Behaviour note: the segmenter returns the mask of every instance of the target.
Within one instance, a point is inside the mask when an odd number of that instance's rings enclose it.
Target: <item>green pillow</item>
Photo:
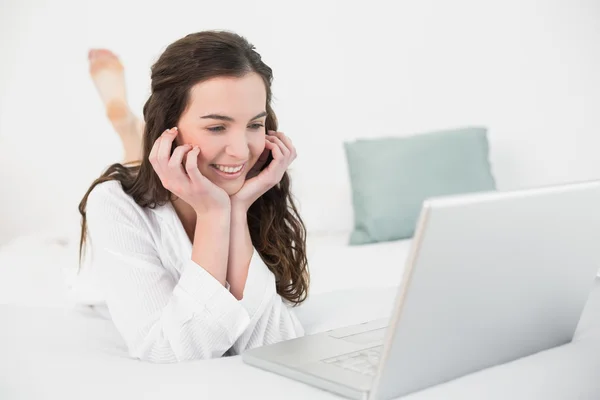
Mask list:
[[[409,238],[413,236],[423,201],[430,197],[474,192],[495,190],[495,182],[488,157],[489,151],[486,127],[470,127],[460,129],[448,130],[402,137],[390,137],[375,139],[367,139],[344,143],[350,176],[354,214],[354,229],[350,238],[350,245],[356,245]]]

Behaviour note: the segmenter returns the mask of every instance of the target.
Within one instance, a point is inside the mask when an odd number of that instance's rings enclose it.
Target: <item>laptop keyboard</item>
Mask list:
[[[326,359],[322,360],[323,363],[333,365],[365,375],[370,376],[374,376],[379,362],[380,356],[383,346],[375,347]]]

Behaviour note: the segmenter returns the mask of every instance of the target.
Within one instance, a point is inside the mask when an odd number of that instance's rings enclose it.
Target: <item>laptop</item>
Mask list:
[[[600,181],[594,181],[506,192],[490,192],[428,199],[423,204],[392,312],[389,318],[306,336],[245,351],[241,357],[246,363],[352,399],[390,399],[418,391],[490,367],[571,342],[600,265]]]

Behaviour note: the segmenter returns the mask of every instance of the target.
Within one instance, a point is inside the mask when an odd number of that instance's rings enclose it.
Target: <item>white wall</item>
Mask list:
[[[293,165],[294,186],[309,230],[348,230],[352,223],[350,195],[342,142],[356,137],[409,134],[434,129],[481,123],[489,127],[494,171],[501,189],[521,187],[600,177],[600,2],[596,0],[531,1],[423,0],[350,2],[225,1],[122,2],[117,0],[88,3],[72,0],[1,0],[0,27],[0,174],[0,242],[35,229],[72,226],[77,222],[76,205],[92,179],[108,164],[121,158],[119,143],[103,115],[102,107],[87,73],[87,50],[91,47],[107,47],[119,53],[125,65],[130,100],[139,115],[148,92],[150,65],[168,43],[190,32],[216,28],[234,30],[248,37],[275,71],[275,107],[283,131],[292,137],[300,155]]]

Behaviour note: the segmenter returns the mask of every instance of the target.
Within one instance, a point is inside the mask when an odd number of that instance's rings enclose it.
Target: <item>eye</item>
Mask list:
[[[248,127],[253,130],[258,130],[263,127],[265,126],[261,123],[254,123],[256,124],[252,124]]]
[[[226,128],[222,126],[217,126],[215,127],[210,127],[206,129],[212,132],[222,132]]]

